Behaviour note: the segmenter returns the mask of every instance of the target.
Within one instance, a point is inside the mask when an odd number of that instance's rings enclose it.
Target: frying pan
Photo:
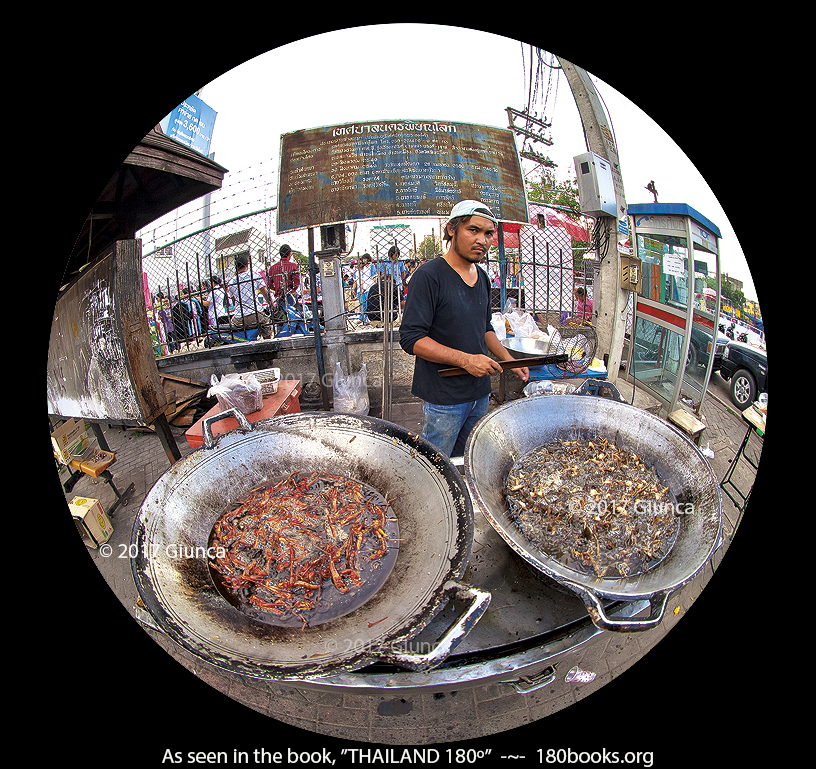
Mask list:
[[[670,595],[695,576],[711,558],[720,538],[722,523],[722,500],[717,479],[706,459],[688,438],[656,416],[623,402],[586,395],[564,395],[518,399],[493,411],[478,422],[468,439],[464,455],[465,478],[475,508],[480,509],[500,536],[530,565],[558,584],[576,593],[583,601],[595,625],[601,629],[626,632],[648,630],[660,624]],[[660,479],[671,487],[671,495],[681,502],[680,528],[673,547],[661,562],[641,574],[620,578],[601,578],[574,570],[531,545],[511,520],[502,491],[509,470],[521,456],[554,440],[572,440],[579,438],[604,437],[636,452],[647,466],[653,466]],[[649,618],[614,620],[605,615],[602,599],[630,602],[647,599],[652,607]]]
[[[414,670],[427,670],[441,663],[485,612],[491,595],[460,582],[469,558],[473,536],[473,510],[460,472],[428,442],[397,425],[376,418],[321,412],[298,413],[249,423],[237,410],[230,410],[204,422],[204,445],[173,465],[150,490],[135,521],[131,541],[133,574],[141,599],[163,633],[203,660],[223,669],[255,677],[303,677],[358,668],[380,659]],[[281,478],[297,470],[309,473],[319,470],[350,477],[381,492],[398,518],[401,541],[394,568],[382,587],[360,607],[339,618],[306,629],[269,625],[236,609],[216,590],[206,556],[208,537],[215,521],[226,509],[264,481]],[[406,643],[424,628],[444,605],[454,596],[468,602],[465,610],[432,650],[415,653]],[[233,415],[242,427],[212,439],[211,421]]]

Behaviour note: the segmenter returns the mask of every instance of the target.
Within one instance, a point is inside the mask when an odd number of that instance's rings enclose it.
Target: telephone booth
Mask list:
[[[713,367],[717,346],[720,291],[719,228],[697,211],[685,204],[646,203],[629,205],[632,228],[632,244],[640,264],[641,274],[634,296],[634,309],[627,377],[637,388],[645,390],[659,401],[668,414],[681,407],[699,415]]]

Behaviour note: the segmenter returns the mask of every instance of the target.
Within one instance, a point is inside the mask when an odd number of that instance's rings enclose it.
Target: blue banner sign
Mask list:
[[[186,146],[195,150],[205,156],[209,155],[214,124],[217,112],[196,96],[189,97],[164,119],[168,122],[164,133]]]

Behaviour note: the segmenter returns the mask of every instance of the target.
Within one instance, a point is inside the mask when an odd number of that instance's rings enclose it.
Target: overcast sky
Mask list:
[[[303,129],[357,121],[401,119],[428,119],[507,127],[506,107],[526,109],[528,97],[530,47],[516,40],[471,29],[423,24],[390,25],[357,27],[313,36],[269,51],[223,74],[202,88],[199,96],[217,112],[211,147],[217,162],[234,173],[278,156],[281,134]],[[743,281],[746,298],[757,298],[746,259],[731,223],[705,179],[667,132],[631,101],[604,82],[587,66],[609,112],[618,148],[627,204],[653,201],[645,186],[654,179],[660,203],[687,203],[716,224],[722,232],[721,270]],[[574,156],[587,150],[575,101],[562,73],[553,83],[544,115],[551,122],[552,147],[533,146],[557,162],[556,176],[564,180],[572,170]],[[677,120],[683,122],[682,108],[700,110],[700,104],[679,97]],[[476,62],[463,68],[463,52],[471,55],[464,60]],[[533,109],[544,106],[541,92]]]

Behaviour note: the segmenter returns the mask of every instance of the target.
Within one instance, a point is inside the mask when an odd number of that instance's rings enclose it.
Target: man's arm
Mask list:
[[[262,278],[258,278],[255,282],[257,282],[258,286],[258,292],[263,296],[267,303],[271,304],[272,303],[269,297],[269,293],[268,289],[266,285],[266,280]]]
[[[469,354],[441,344],[426,336],[416,341],[413,347],[413,354],[430,362],[446,364],[456,367],[463,368],[471,375],[479,377],[503,371],[498,363],[487,356],[480,354]]]

